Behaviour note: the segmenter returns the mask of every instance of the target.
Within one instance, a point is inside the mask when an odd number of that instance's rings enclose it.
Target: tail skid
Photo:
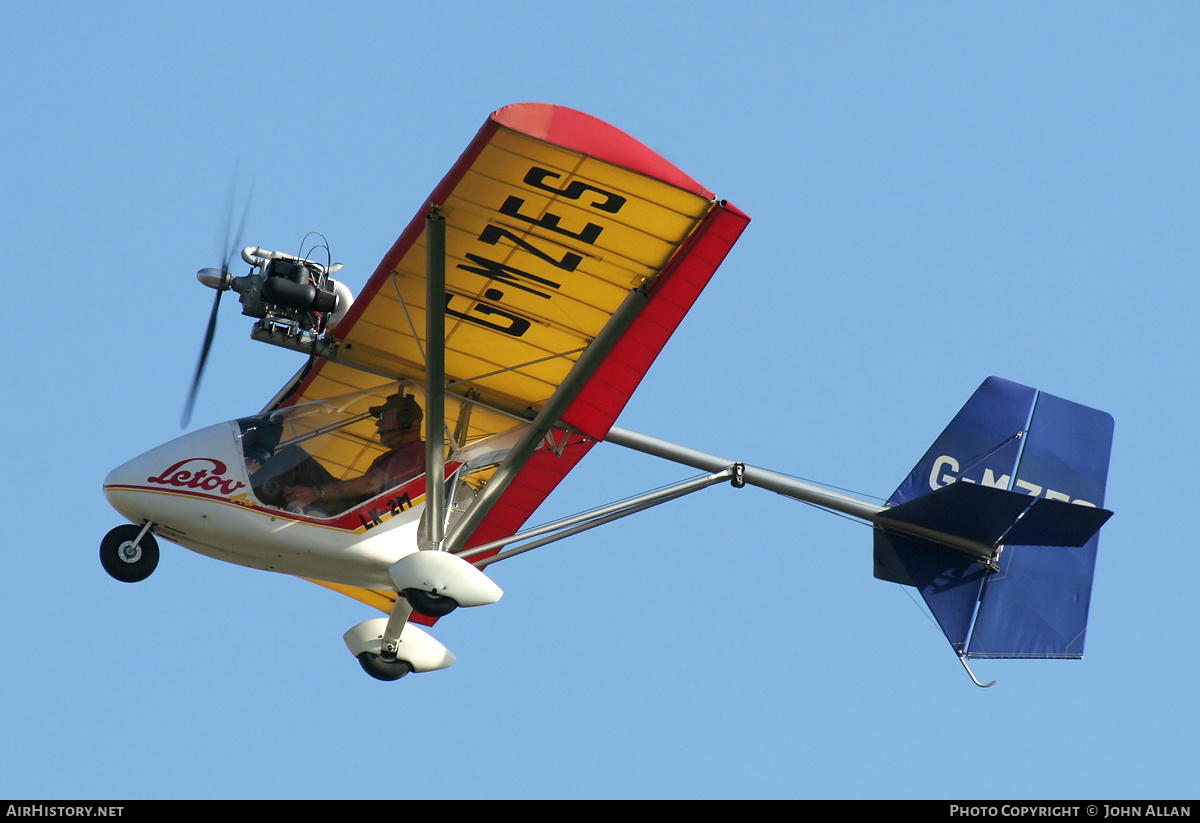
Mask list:
[[[994,685],[997,681],[993,680],[986,683],[980,682],[968,665],[965,658],[962,654],[958,654],[958,658],[972,681],[978,686],[982,688],[988,688]]]

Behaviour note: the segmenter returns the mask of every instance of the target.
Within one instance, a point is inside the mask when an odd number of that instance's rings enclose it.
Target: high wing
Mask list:
[[[605,436],[646,371],[750,220],[633,137],[587,114],[560,106],[524,102],[495,111],[394,244],[332,335],[336,343],[298,375],[269,406],[274,409],[376,387],[388,380],[425,381],[426,217],[432,207],[446,220],[445,350],[447,439],[452,451],[523,425],[547,408],[556,412],[536,450],[515,459],[503,489],[477,515],[455,548],[468,548],[513,534],[594,443]],[[386,610],[391,597],[338,588]]]

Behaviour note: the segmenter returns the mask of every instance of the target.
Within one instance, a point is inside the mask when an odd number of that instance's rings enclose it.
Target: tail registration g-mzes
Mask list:
[[[260,412],[190,433],[116,468],[105,481],[105,495],[130,524],[113,529],[100,546],[103,565],[119,581],[141,581],[158,564],[156,534],[196,552],[249,567],[296,575],[349,595],[388,614],[347,630],[345,643],[370,675],[385,680],[450,666],[454,656],[424,629],[457,608],[494,603],[503,593],[483,572],[489,564],[720,482],[757,485],[860,518],[875,525],[877,576],[919,587],[960,657],[1021,653],[1072,657],[1080,650],[1102,501],[1108,441],[1074,436],[1083,408],[1029,390],[976,394],[967,409],[1002,408],[997,425],[980,428],[961,414],[887,506],[876,506],[771,472],[614,427],[615,418],[750,220],[628,134],[588,115],[560,106],[518,103],[494,112],[394,245],[357,298],[331,276],[339,270],[322,241],[294,255],[235,243],[223,266],[197,275],[218,292],[192,391],[199,384],[223,291],[237,292],[255,339],[305,353],[308,362]],[[602,439],[702,469],[706,475],[521,532],[534,510],[589,450]],[[1037,629],[1049,600],[1081,601],[1083,608],[1053,610],[1051,634]],[[234,277],[228,264],[236,251],[250,273]],[[1066,559],[1071,582],[1043,555]],[[1012,615],[1029,615],[1022,628],[1011,629]]]

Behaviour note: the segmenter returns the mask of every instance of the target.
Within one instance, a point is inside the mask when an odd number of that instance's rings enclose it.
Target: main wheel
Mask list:
[[[159,559],[159,549],[153,536],[148,531],[138,542],[137,539],[142,530],[139,526],[128,524],[114,528],[103,538],[100,548],[100,560],[107,573],[118,581],[131,583],[145,580],[155,569]]]
[[[459,606],[458,602],[451,598],[415,588],[409,588],[401,592],[409,602],[413,609],[417,612],[428,617],[439,618],[449,614]]]
[[[389,682],[397,680],[414,671],[412,664],[402,660],[385,661],[376,654],[369,652],[364,652],[356,656],[365,673],[378,680]]]

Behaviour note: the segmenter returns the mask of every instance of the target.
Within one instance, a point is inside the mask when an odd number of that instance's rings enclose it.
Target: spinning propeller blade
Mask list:
[[[222,247],[223,260],[221,269],[208,268],[202,269],[197,273],[197,279],[205,285],[215,289],[216,293],[198,363],[185,404],[181,419],[181,428],[186,428],[191,417],[200,382],[214,337],[221,295],[224,291],[229,289],[232,278],[230,267],[240,250],[250,205],[250,196],[248,196],[236,234],[230,242],[230,235],[232,224],[234,193],[236,176],[231,184],[226,210],[225,235]]]

